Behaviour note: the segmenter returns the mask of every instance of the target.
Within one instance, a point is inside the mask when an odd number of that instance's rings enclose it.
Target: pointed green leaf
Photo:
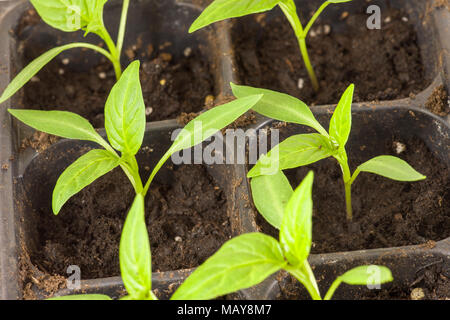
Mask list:
[[[343,282],[352,285],[371,285],[382,284],[393,281],[392,273],[387,267],[374,265],[367,265],[365,266],[359,266],[348,271],[343,274],[338,278]]]
[[[265,175],[256,177],[251,180],[251,187],[252,195],[255,206],[260,214],[276,229],[280,229],[286,205],[293,194],[293,190],[288,180],[282,171],[280,171],[273,175]]]
[[[145,221],[144,198],[141,194],[137,194],[135,199],[126,219],[122,233],[120,243],[120,249],[119,253],[120,259],[121,276],[128,293],[134,299],[145,299],[151,296],[152,283],[151,264],[151,254],[148,233]]]
[[[45,300],[112,300],[109,296],[98,294],[86,294],[82,295],[72,295],[53,297]]]
[[[93,21],[98,20],[102,15],[103,11],[103,7],[107,0],[88,0],[90,1],[82,0],[30,0],[38,13],[45,22],[55,28],[67,32],[72,32],[84,28]]]
[[[248,172],[248,177],[256,177],[262,175],[270,175],[282,170],[293,168],[310,164],[331,156],[336,152],[331,145],[329,139],[319,134],[313,133],[315,134],[303,134],[291,136],[270,150],[267,155],[263,155],[252,169]]]
[[[35,75],[48,63],[54,58],[62,52],[69,49],[81,47],[87,47],[108,55],[108,53],[102,49],[89,44],[83,43],[70,43],[72,44],[65,45],[58,47],[52,49],[46,52],[34,60],[23,69],[11,82],[7,87],[2,94],[0,98],[0,104],[4,102],[16,93],[20,89]]]
[[[194,22],[191,26],[189,30],[190,33],[194,32],[212,23],[231,18],[238,17],[270,10],[275,7],[280,0],[257,0],[259,1],[251,0],[215,0],[208,6]]]
[[[422,180],[427,178],[418,172],[413,168],[405,161],[399,158],[392,156],[387,156],[385,155],[376,157],[360,165],[358,168],[360,171],[374,173],[394,180],[401,181],[417,181]]]
[[[260,113],[264,116],[277,120],[305,125],[315,129],[321,134],[325,136],[329,136],[327,132],[315,118],[309,107],[303,102],[289,95],[270,90],[255,88],[247,86],[242,86],[231,83],[233,94],[238,98],[246,97],[246,96],[258,94],[264,94],[263,98],[252,108],[256,112]]]
[[[128,155],[135,155],[141,146],[144,136],[146,119],[145,114],[145,106],[139,76],[139,69],[140,63],[136,60],[129,65],[112,89],[105,106],[105,128],[111,145],[116,149]]]
[[[353,1],[351,0],[327,0],[327,2],[335,4],[339,3],[343,3]]]
[[[211,257],[203,264],[195,270],[193,274],[182,284],[172,297],[173,300],[190,300],[194,299],[199,300],[212,299],[233,292],[253,286],[261,282],[269,276],[284,267],[285,263],[279,243],[271,237],[260,233],[249,233],[237,237],[228,241]]]
[[[233,122],[255,105],[262,97],[261,95],[248,96],[250,97],[241,98],[214,108],[203,113],[188,123],[178,135],[175,140],[168,153],[172,154],[181,150],[190,148],[200,143],[214,134],[218,131],[224,128]]]
[[[312,214],[313,210],[312,195],[312,187],[314,178],[314,174],[311,170],[300,185],[295,191],[288,203],[286,207],[280,231],[280,242],[285,256],[292,266],[297,266],[303,263],[309,255],[312,241]]]
[[[119,165],[120,159],[108,151],[95,149],[90,151],[79,158],[64,171],[58,179],[55,187],[53,193],[52,205],[54,214],[58,214],[63,206],[67,201],[71,197],[100,177],[109,172]]]
[[[71,139],[92,141],[98,143],[104,147],[106,143],[104,140],[95,130],[88,120],[72,112],[60,111],[21,110],[19,109],[9,109],[8,111],[15,117],[27,125],[37,130],[65,138]]]
[[[354,86],[352,83],[346,90],[342,96],[334,112],[330,122],[329,131],[330,136],[334,138],[338,143],[341,148],[345,147],[349,137],[351,129],[352,121],[352,117],[351,110],[354,90]]]

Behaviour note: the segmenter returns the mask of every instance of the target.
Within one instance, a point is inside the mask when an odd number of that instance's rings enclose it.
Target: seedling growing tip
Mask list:
[[[297,13],[295,2],[292,0],[216,0],[210,4],[194,22],[188,32],[193,32],[213,23],[223,20],[271,10],[277,5],[279,6],[287,18],[295,33],[304,62],[313,87],[316,92],[319,90],[319,83],[313,67],[310,60],[307,48],[306,41],[307,36],[312,26],[320,15],[329,4],[334,4],[348,2],[353,0],[329,0],[324,2],[314,14],[305,27],[303,26]]]
[[[243,97],[256,94],[264,94],[263,98],[253,107],[254,111],[273,119],[305,125],[318,131],[320,133],[300,134],[289,137],[271,150],[268,154],[261,157],[257,163],[248,173],[248,177],[251,178],[252,192],[255,204],[267,221],[279,229],[283,212],[283,200],[289,197],[291,190],[289,183],[280,171],[310,164],[329,157],[334,157],[338,162],[342,170],[345,192],[347,219],[351,221],[353,216],[351,194],[351,186],[361,172],[367,172],[377,174],[398,181],[418,181],[427,178],[418,172],[402,159],[388,155],[382,155],[374,158],[358,166],[352,175],[348,162],[348,157],[345,147],[350,135],[352,120],[351,108],[354,90],[354,85],[350,85],[344,93],[337,106],[331,119],[328,133],[315,118],[310,109],[301,101],[288,95],[269,90],[231,84],[235,97]],[[270,201],[268,195],[272,196]]]

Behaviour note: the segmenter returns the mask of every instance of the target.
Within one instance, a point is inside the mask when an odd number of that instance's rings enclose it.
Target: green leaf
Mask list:
[[[353,0],[327,0],[327,2],[335,4],[340,3],[349,2]]]
[[[139,69],[140,63],[137,59],[129,65],[112,89],[105,106],[105,128],[111,145],[116,149],[128,155],[135,155],[141,146],[144,136],[146,119],[145,114],[145,106],[139,78]]]
[[[144,198],[141,194],[137,194],[135,199],[126,219],[122,233],[120,243],[120,249],[119,253],[120,259],[121,276],[128,293],[134,299],[147,299],[151,294],[152,285],[151,260],[151,255],[149,239],[145,221]]]
[[[216,0],[208,6],[194,22],[191,26],[189,30],[190,33],[194,32],[212,23],[231,18],[238,17],[270,10],[275,7],[280,0]]]
[[[352,122],[352,118],[351,109],[353,97],[354,90],[354,86],[352,83],[346,90],[342,96],[334,112],[330,122],[329,131],[330,136],[334,138],[338,143],[341,148],[344,148],[348,140],[350,134]]]
[[[345,283],[352,285],[371,285],[382,284],[393,281],[392,273],[387,267],[374,265],[368,265],[366,266],[360,266],[352,269],[341,275],[338,279]]]
[[[72,112],[60,111],[21,110],[19,109],[8,109],[9,113],[27,125],[37,130],[65,138],[71,139],[84,140],[96,142],[105,147],[106,142],[103,139],[95,130],[88,120]]]
[[[286,207],[280,231],[280,242],[285,256],[292,266],[297,266],[303,263],[307,258],[310,251],[312,240],[312,213],[313,209],[312,196],[312,187],[314,178],[314,174],[311,170],[300,185],[295,191],[288,203]]]
[[[253,110],[267,117],[277,120],[305,125],[315,129],[324,136],[328,136],[327,132],[315,118],[309,107],[303,102],[289,95],[270,90],[255,88],[247,86],[242,86],[231,83],[233,94],[238,98],[246,97],[246,96],[258,94],[264,94],[263,98],[253,107]]]
[[[72,295],[53,297],[45,300],[112,300],[109,296],[98,294],[85,294],[81,295]]]
[[[63,205],[74,195],[97,179],[110,171],[119,165],[120,159],[108,151],[96,149],[90,151],[79,158],[64,171],[58,179],[53,192],[52,205],[53,211],[55,215],[59,213]]]
[[[333,155],[336,151],[332,147],[328,138],[316,133],[312,134],[303,134],[291,136],[270,150],[268,154],[262,156],[256,164],[249,172],[247,176],[250,178],[262,175],[270,175],[282,170],[293,168],[310,164]]]
[[[256,95],[237,99],[233,101],[214,108],[203,113],[188,123],[178,135],[175,140],[168,153],[172,154],[179,151],[193,147],[213,135],[218,131],[224,128],[233,122],[255,105],[262,97],[262,95]]]
[[[273,175],[265,175],[256,177],[251,180],[251,186],[253,201],[258,211],[271,225],[277,229],[280,229],[286,205],[293,193],[293,190],[288,180],[282,171],[280,171]]]
[[[0,104],[4,102],[12,96],[21,88],[35,75],[48,63],[55,57],[64,51],[69,49],[81,47],[85,47],[93,49],[107,55],[109,54],[102,49],[92,45],[84,43],[70,43],[72,44],[65,45],[58,47],[52,49],[46,52],[34,60],[23,69],[11,82],[2,94],[0,98]]]
[[[211,257],[203,264],[195,270],[193,274],[182,284],[172,297],[173,300],[190,300],[195,299],[199,300],[212,299],[233,292],[256,285],[272,274],[284,267],[286,263],[283,257],[282,251],[278,242],[271,237],[260,233],[249,233],[237,237],[228,241]]]
[[[376,157],[360,165],[358,168],[360,171],[374,173],[394,180],[401,181],[417,181],[422,180],[427,178],[418,172],[413,168],[405,161],[399,158],[392,156],[387,156],[385,155]]]
[[[103,11],[103,7],[107,0],[88,0],[90,1],[82,0],[30,0],[38,13],[45,22],[55,28],[67,32],[71,32],[79,30],[86,27],[92,22],[98,20],[102,15]]]

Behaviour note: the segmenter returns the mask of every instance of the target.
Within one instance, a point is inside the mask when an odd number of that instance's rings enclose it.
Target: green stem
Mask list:
[[[326,294],[324,298],[324,300],[330,300],[334,294],[336,290],[342,282],[340,279],[341,278],[337,278],[332,284]]]
[[[303,30],[303,28],[299,16],[298,16],[295,3],[291,0],[284,2],[280,2],[279,5],[283,12],[286,16],[291,25],[294,30],[298,42],[302,57],[313,87],[316,92],[319,90],[319,84],[315,73],[310,60],[308,52],[306,43],[307,29]]]
[[[157,173],[169,158],[170,158],[171,154],[170,152],[167,152],[160,160],[156,166],[155,167],[145,185],[143,191],[143,193],[144,197],[147,193],[151,183],[156,175]]]
[[[317,283],[311,268],[307,260],[306,259],[302,266],[297,267],[288,266],[284,268],[291,274],[300,282],[304,285],[313,300],[322,300],[317,284]]]
[[[351,194],[351,183],[345,183],[345,193],[346,203],[347,219],[348,221],[352,221],[353,215],[352,205]]]
[[[347,214],[347,221],[351,221],[353,217],[352,203],[351,196],[351,187],[353,182],[350,169],[348,163],[348,158],[345,150],[339,152],[339,154],[335,157],[338,161],[341,167],[343,174],[343,178],[345,189],[346,210]]]
[[[310,30],[312,26],[323,11],[330,3],[329,1],[325,1],[320,7],[314,14],[312,18],[310,20],[305,28],[304,33],[305,36],[308,36],[307,35]]]
[[[129,4],[129,0],[124,0],[122,10],[120,23],[117,42],[116,48],[117,46],[117,51],[119,58],[121,55],[121,53],[123,45],[125,32],[126,27],[127,19]]]
[[[319,83],[316,75],[311,63],[308,52],[305,37],[300,37],[302,38],[298,38],[300,49],[304,62],[306,68],[315,92],[319,92]]]
[[[116,77],[117,80],[119,80],[121,76],[122,72],[120,61],[120,55],[119,55],[116,47],[109,33],[104,26],[103,28],[99,34],[100,36],[105,42],[111,54],[112,60],[111,60],[113,64]]]

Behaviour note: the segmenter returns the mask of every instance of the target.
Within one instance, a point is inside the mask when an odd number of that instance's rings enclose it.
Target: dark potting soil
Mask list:
[[[119,275],[119,243],[122,227],[128,210],[133,200],[134,192],[123,172],[117,169],[102,177],[68,201],[56,218],[49,209],[41,211],[37,223],[39,233],[38,250],[30,253],[33,263],[48,273],[66,275],[66,268],[70,265],[78,265],[81,269],[82,279],[100,278]],[[160,172],[164,177],[163,182],[155,180],[146,199],[146,219],[151,243],[153,272],[184,269],[198,266],[214,253],[231,236],[231,229],[227,213],[226,197],[202,165],[188,165],[165,169]]]
[[[390,154],[402,158],[428,178],[419,182],[397,182],[371,173],[361,173],[352,186],[353,223],[347,224],[344,191],[341,170],[336,160],[330,158],[308,166],[284,171],[293,187],[297,187],[309,171],[313,170],[315,174],[313,190],[313,240],[312,253],[326,253],[422,244],[430,240],[438,241],[450,237],[450,185],[449,168],[442,163],[431,153],[423,142],[415,138],[405,141],[394,139],[386,143],[384,152],[379,154]],[[258,213],[257,220],[263,232],[277,237],[279,232],[272,227]],[[350,166],[352,171],[366,159],[355,158],[349,149]],[[404,152],[397,154],[399,142],[406,147]]]
[[[125,61],[132,61],[137,59],[141,61],[141,68],[140,77],[145,104],[148,112],[147,121],[157,121],[175,118],[183,112],[197,112],[203,109],[206,97],[214,94],[214,80],[209,63],[203,54],[203,46],[182,48],[183,52],[177,53],[177,59],[172,54],[172,43],[167,42],[157,46],[144,43],[139,37],[135,44],[124,49]],[[104,127],[104,119],[103,110],[108,95],[116,80],[111,62],[102,57],[101,62],[97,65],[82,71],[68,59],[57,58],[44,67],[24,88],[23,108],[30,109],[71,111],[87,118],[96,128]],[[24,48],[24,66],[51,48],[30,47],[26,42],[18,45]],[[18,29],[18,35],[29,24],[41,23],[39,18],[30,18],[37,14],[33,10],[29,10],[23,17]],[[82,49],[77,54],[82,55],[92,52]],[[122,63],[124,69],[128,63]],[[88,62],[86,57],[86,65],[90,65]]]
[[[176,118],[182,112],[199,112],[203,107],[207,96],[213,94],[213,80],[207,63],[195,50],[191,55],[175,62],[169,54],[160,54],[144,61],[141,67],[141,82],[144,99],[147,111],[151,111],[146,121],[156,121]],[[23,108],[47,110],[61,110],[74,112],[88,119],[96,127],[104,127],[104,120],[103,109],[109,93],[115,82],[115,77],[109,62],[106,61],[86,72],[78,72],[67,67],[60,62],[54,61],[48,65],[30,82],[25,87],[25,94],[23,102]],[[60,72],[65,72],[61,76]]]
[[[301,56],[297,40],[291,27],[286,18],[281,15],[269,20],[266,14],[254,15],[240,19],[233,30],[234,49],[236,53],[240,79],[243,84],[284,92],[300,99],[310,105],[337,103],[340,97],[349,84],[355,83],[355,101],[392,100],[398,98],[403,98],[421,91],[430,83],[424,79],[424,71],[420,51],[416,41],[416,34],[412,25],[407,19],[407,15],[395,9],[383,12],[383,20],[389,17],[390,22],[384,22],[380,30],[368,30],[366,26],[367,14],[350,14],[345,20],[345,27],[338,31],[331,26],[324,23],[316,23],[307,39],[308,52],[321,86],[320,92],[315,94],[313,90]]]
[[[419,272],[415,280],[411,283],[406,285],[394,282],[388,284],[382,285],[381,289],[370,290],[365,289],[355,294],[351,299],[358,300],[448,300],[450,297],[450,279],[443,274],[441,265],[432,266]],[[292,300],[305,299],[309,297],[305,290],[301,287],[296,279],[292,277],[288,277],[283,286],[280,286],[280,296],[276,299],[285,300]],[[342,284],[335,293],[338,295],[340,290],[351,287],[350,285]],[[315,276],[320,279],[320,274]],[[326,288],[322,294],[325,294]]]

